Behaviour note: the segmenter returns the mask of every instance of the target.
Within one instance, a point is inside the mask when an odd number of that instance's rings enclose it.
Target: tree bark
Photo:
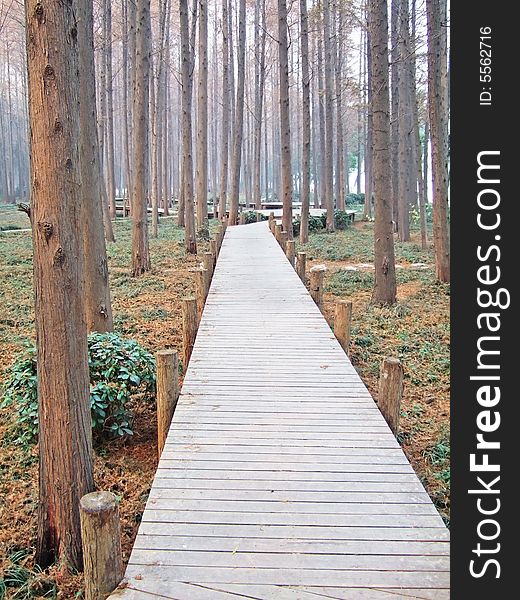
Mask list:
[[[308,242],[308,228],[310,204],[310,169],[311,147],[311,123],[310,100],[310,83],[309,60],[308,35],[309,26],[308,21],[307,4],[306,0],[300,0],[301,42],[302,88],[302,190],[300,195],[302,204],[301,214],[300,241],[303,245]]]
[[[199,235],[204,239],[209,239],[209,229],[207,204],[208,190],[208,66],[208,5],[207,0],[199,0],[198,80],[197,113],[197,138],[196,161],[196,196],[197,226]]]
[[[99,161],[99,150],[96,123],[96,105],[94,55],[93,8],[91,0],[77,3],[80,90],[80,158],[81,178],[81,200],[83,235],[83,245],[85,264],[85,298],[87,330],[101,332],[113,330],[113,322],[109,284],[108,266],[104,233],[102,205],[103,200],[102,179]]]
[[[188,7],[187,0],[180,0],[179,4],[181,31],[182,90],[182,142],[183,152],[182,175],[182,189],[184,206],[185,232],[185,247],[187,253],[196,254],[197,250],[195,231],[195,218],[193,200],[193,171],[192,138],[192,75],[189,30]]]
[[[292,215],[292,189],[291,156],[290,116],[289,97],[288,41],[287,28],[287,9],[286,0],[278,0],[278,37],[279,59],[279,73],[280,93],[279,97],[280,117],[281,169],[281,185],[283,209],[282,221],[283,229],[287,232],[289,241],[293,239]]]
[[[35,316],[37,339],[39,426],[39,484],[37,564],[45,568],[57,559],[67,568],[82,570],[82,556],[79,508],[80,497],[93,490],[91,429],[89,405],[89,380],[84,295],[84,266],[81,233],[81,179],[79,145],[80,138],[78,36],[77,12],[65,3],[53,1],[43,5],[35,0],[26,0],[27,51],[32,181],[32,203],[31,212],[34,258]]]
[[[373,167],[375,208],[374,241],[375,280],[371,303],[378,305],[394,304],[396,300],[396,286],[392,215],[391,192],[388,186],[390,175],[390,155],[389,151],[390,131],[389,98],[389,85],[387,0],[368,0],[369,35],[371,66],[371,76],[369,82],[372,91],[373,137]]]
[[[230,98],[229,75],[229,43],[228,20],[228,0],[222,0],[222,104],[221,151],[219,198],[219,203],[218,214],[221,218],[226,215],[227,205],[228,173],[229,148]]]
[[[136,277],[151,269],[148,240],[147,207],[147,199],[149,194],[148,175],[149,153],[149,98],[151,49],[150,44],[151,27],[150,22],[150,0],[137,0],[136,55],[135,60],[136,74],[135,79],[133,117],[134,121],[133,126],[134,176],[132,197],[133,201],[132,258],[131,275]]]
[[[253,201],[257,210],[261,209],[261,153],[262,131],[262,123],[264,96],[265,76],[265,58],[266,36],[266,13],[265,0],[255,3],[255,112],[254,135],[254,154],[253,161],[254,165],[253,188]]]
[[[323,27],[324,49],[324,68],[325,90],[325,204],[327,212],[326,225],[327,232],[333,232],[335,228],[334,213],[334,196],[333,173],[333,125],[334,121],[333,108],[333,96],[334,92],[333,87],[332,68],[332,49],[330,19],[330,4],[329,0],[323,0]]]
[[[442,31],[440,0],[427,0],[428,66],[428,95],[432,156],[433,204],[433,233],[435,253],[436,275],[439,282],[450,282],[450,245],[448,221],[448,127],[446,78],[446,37]]]
[[[231,225],[235,225],[238,217],[239,203],[240,178],[242,151],[244,112],[245,78],[245,57],[246,35],[246,22],[245,0],[239,0],[239,35],[238,46],[237,95],[235,113],[236,119],[234,127],[234,138],[232,162],[231,177],[229,220]]]

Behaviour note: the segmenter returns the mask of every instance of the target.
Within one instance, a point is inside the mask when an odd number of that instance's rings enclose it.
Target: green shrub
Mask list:
[[[335,228],[338,230],[345,230],[350,226],[351,222],[349,215],[346,211],[339,210],[335,210],[334,216],[335,222]]]
[[[358,194],[354,193],[348,193],[346,197],[346,203],[347,205],[352,204],[364,204],[365,200],[365,194],[363,193]]]
[[[244,211],[245,219],[245,223],[248,224],[252,223],[257,222],[257,215],[256,211],[251,210],[249,211]],[[268,220],[268,217],[262,214],[261,215],[261,221],[265,221]]]
[[[88,339],[90,382],[90,402],[93,433],[98,440],[132,434],[132,424],[133,416],[129,404],[131,399],[139,394],[152,400],[155,389],[155,361],[153,355],[144,349],[134,340],[125,339],[116,333],[92,333]],[[13,406],[16,414],[15,436],[22,443],[31,443],[36,441],[38,432],[38,412],[36,358],[36,349],[32,347],[22,352],[7,372],[8,377],[4,387],[4,396],[2,407]]]

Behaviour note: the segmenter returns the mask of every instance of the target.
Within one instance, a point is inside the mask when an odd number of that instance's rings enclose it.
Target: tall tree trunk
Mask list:
[[[113,97],[113,90],[112,47],[112,13],[111,0],[106,0],[106,9],[104,22],[105,26],[105,51],[106,85],[106,147],[107,189],[110,217],[115,218],[116,214],[115,197],[116,193],[115,188],[114,159],[114,120]]]
[[[390,156],[391,164],[391,177],[392,199],[394,228],[397,232],[399,224],[399,193],[400,189],[399,176],[399,122],[400,118],[399,113],[399,71],[400,67],[399,54],[400,50],[399,43],[399,24],[400,4],[401,0],[391,0],[391,110],[391,152]]]
[[[388,32],[387,0],[368,0],[368,7],[370,55],[371,64],[369,84],[372,90],[373,138],[373,167],[375,208],[374,241],[375,280],[371,303],[378,305],[394,304],[396,300],[396,284],[392,216],[391,193],[388,184],[390,173],[390,156],[389,152],[390,130],[389,97]]]
[[[320,194],[321,208],[327,207],[326,188],[326,162],[325,158],[326,152],[325,110],[325,104],[324,100],[325,94],[323,80],[323,46],[321,37],[321,32],[319,30],[317,42],[317,65],[318,73],[317,82],[318,88],[317,92],[318,100],[319,126],[320,149],[319,170]]]
[[[399,134],[398,148],[399,162],[399,184],[398,188],[399,196],[399,223],[398,228],[400,241],[410,241],[410,210],[416,199],[415,189],[416,179],[416,171],[414,159],[414,148],[412,114],[410,91],[410,44],[409,21],[409,5],[408,0],[401,0],[399,18],[399,66],[398,70],[399,116],[398,130]]]
[[[337,31],[335,36],[336,46],[335,80],[336,90],[336,109],[337,114],[336,125],[336,187],[337,209],[344,211],[346,207],[345,202],[345,166],[344,143],[342,97],[343,48],[343,7],[338,3],[336,3],[336,9],[338,21]]]
[[[427,0],[428,66],[428,90],[429,118],[431,137],[433,194],[433,233],[435,253],[436,273],[437,279],[441,282],[450,282],[450,246],[448,220],[448,132],[446,78],[446,55],[445,36],[442,31],[440,0]]]
[[[366,108],[364,121],[364,125],[366,133],[365,140],[364,165],[365,194],[364,215],[367,219],[372,217],[373,187],[373,124],[372,101],[372,89],[369,85],[365,85],[366,95]],[[366,36],[366,65],[365,74],[367,81],[370,81],[371,75],[371,58],[370,33],[368,32]]]
[[[207,204],[208,192],[208,68],[208,11],[207,0],[199,0],[199,23],[198,62],[197,131],[196,166],[196,196],[197,226],[199,235],[205,239],[209,239],[209,229]]]
[[[188,5],[186,0],[180,0],[179,5],[180,13],[182,69],[182,142],[183,152],[182,175],[182,191],[184,203],[185,227],[185,246],[187,253],[196,254],[197,248],[195,230],[195,219],[193,199],[193,167],[192,144],[192,71],[189,32]]]
[[[229,133],[230,121],[230,96],[229,67],[229,35],[228,0],[222,0],[222,106],[221,148],[220,179],[220,185],[218,214],[221,218],[226,216],[227,206],[228,176],[229,144],[230,132]]]
[[[308,25],[307,0],[300,0],[301,44],[302,86],[302,170],[303,177],[302,180],[301,203],[302,201],[301,216],[300,241],[303,245],[308,242],[308,229],[310,202],[310,175],[311,139],[310,85],[309,55],[308,40]]]
[[[123,80],[122,84],[123,106],[123,113],[122,117],[123,123],[123,143],[125,192],[123,193],[129,201],[130,189],[132,178],[130,163],[129,121],[129,111],[130,105],[129,101],[128,52],[128,39],[129,35],[128,18],[128,0],[122,0],[123,23],[122,38],[122,70]]]
[[[231,225],[235,225],[238,217],[239,203],[240,179],[243,135],[244,109],[245,81],[245,57],[246,35],[246,22],[245,0],[239,0],[239,35],[238,46],[237,95],[235,113],[236,119],[234,129],[234,139],[232,160],[229,221]]]
[[[253,160],[254,166],[253,189],[253,198],[255,207],[258,211],[261,207],[261,157],[262,123],[264,95],[265,75],[266,21],[266,13],[265,0],[255,3],[255,112],[254,135],[254,155]]]
[[[96,97],[94,57],[93,12],[92,0],[84,0],[78,4],[78,34],[80,93],[80,159],[81,181],[81,201],[83,232],[83,247],[85,263],[85,298],[87,330],[101,332],[113,330],[113,321],[109,285],[108,267],[104,234],[102,205],[103,199],[103,186],[99,160],[99,152],[96,123]]]
[[[136,54],[135,61],[136,72],[134,93],[133,122],[134,177],[132,198],[133,202],[132,258],[131,275],[136,277],[151,269],[148,239],[147,210],[147,201],[149,194],[149,179],[148,175],[149,155],[149,102],[150,68],[151,51],[150,42],[151,27],[150,22],[150,0],[137,0]]]
[[[332,68],[332,49],[330,19],[330,0],[323,0],[323,27],[324,49],[324,68],[325,90],[325,198],[327,214],[326,223],[326,228],[328,232],[333,232],[335,228],[334,213],[334,196],[333,173],[333,125],[334,121],[333,108],[333,96],[334,92],[333,87]]]
[[[292,189],[291,156],[290,116],[289,97],[289,78],[288,55],[287,10],[286,0],[278,0],[278,41],[279,57],[280,123],[281,163],[281,185],[283,209],[282,222],[283,228],[287,233],[289,239],[293,239],[292,214]]]
[[[93,489],[91,426],[89,404],[89,379],[84,296],[84,270],[81,216],[81,177],[79,147],[80,143],[78,33],[77,12],[64,2],[48,2],[44,7],[36,0],[26,0],[27,51],[32,179],[32,210],[31,214],[34,256],[35,317],[37,338],[39,437],[39,483],[37,564],[45,568],[57,559],[67,568],[82,570],[82,555],[79,510],[79,499]]]

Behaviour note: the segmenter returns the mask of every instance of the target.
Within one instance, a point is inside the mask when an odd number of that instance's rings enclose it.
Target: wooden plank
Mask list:
[[[406,570],[419,572],[424,571],[449,571],[449,556],[385,555],[375,555],[319,554],[248,552],[239,549],[230,552],[169,550],[163,548],[156,550],[135,548],[128,564],[152,566],[158,564],[175,567],[209,565],[213,568],[218,567],[234,569],[250,568],[255,569],[274,569],[278,568],[300,570],[362,570],[393,571]]]
[[[449,534],[445,527],[371,527],[364,524],[356,526],[324,526],[264,525],[217,523],[218,524],[171,522],[167,523],[143,521],[139,531],[139,535],[175,535],[193,537],[216,537],[271,538],[282,540],[298,539],[317,540],[335,540],[352,541],[375,540],[400,541],[449,541]]]
[[[247,552],[251,553],[294,554],[333,554],[338,556],[355,555],[396,555],[407,556],[411,555],[426,556],[449,556],[449,543],[440,541],[427,542],[374,540],[367,541],[341,540],[322,540],[259,538],[227,537],[195,537],[164,535],[139,535],[133,547],[143,550],[194,551],[216,551],[226,553]]]
[[[210,567],[211,566],[198,566],[142,565],[129,564],[126,573],[130,580],[136,576],[142,577],[145,569],[148,577],[152,576],[157,579],[176,581],[188,581],[200,583],[220,583],[265,584],[301,586],[366,587],[367,580],[375,588],[411,587],[441,589],[446,589],[449,585],[449,574],[445,571],[417,571],[341,570],[315,569],[293,569],[275,568],[271,569]]]

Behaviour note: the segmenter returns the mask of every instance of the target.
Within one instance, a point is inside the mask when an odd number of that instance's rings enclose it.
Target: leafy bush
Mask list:
[[[309,229],[309,232],[317,231],[323,229],[326,223],[326,216],[323,220],[323,216],[317,216],[309,215],[308,225]],[[300,233],[301,225],[301,215],[297,215],[293,220],[293,235],[297,237]]]
[[[343,230],[347,229],[350,225],[351,221],[349,216],[346,211],[339,210],[335,210],[334,216],[335,222],[335,228],[338,230]]]
[[[132,422],[133,416],[129,404],[132,398],[139,394],[151,400],[155,390],[155,361],[153,356],[133,340],[125,339],[116,333],[92,333],[88,339],[90,382],[90,402],[93,433],[98,439],[122,436],[132,434]],[[32,346],[22,353],[7,371],[8,377],[4,387],[4,399],[1,406],[14,406],[16,413],[16,438],[23,443],[31,443],[36,441],[38,430],[38,412],[36,358],[36,349]]]
[[[346,204],[364,204],[365,200],[365,194],[363,193],[358,194],[356,193],[348,193],[346,197]]]
[[[248,224],[257,222],[257,215],[256,211],[249,210],[251,211],[244,211],[245,219],[245,223]],[[261,221],[265,221],[268,220],[268,217],[262,214],[261,215]]]

